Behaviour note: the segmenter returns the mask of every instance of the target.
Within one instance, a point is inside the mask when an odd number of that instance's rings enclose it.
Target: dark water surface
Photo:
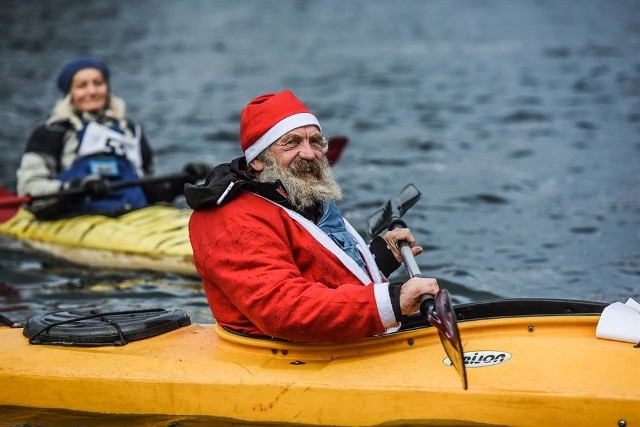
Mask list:
[[[111,65],[113,92],[126,98],[131,117],[142,123],[158,154],[158,173],[169,173],[196,159],[216,164],[240,155],[238,127],[240,109],[255,95],[290,88],[316,112],[327,135],[346,134],[351,141],[335,171],[346,195],[342,207],[348,219],[364,233],[369,214],[408,182],[416,183],[426,197],[405,217],[427,252],[417,259],[425,274],[439,278],[457,303],[507,297],[545,297],[616,301],[640,295],[640,2],[628,0],[574,1],[370,1],[366,0],[284,1],[124,1],[43,1],[2,0],[0,12],[0,185],[15,190],[15,170],[29,133],[49,112],[57,95],[54,78],[63,62],[79,54],[95,54]],[[66,265],[26,252],[16,243],[0,239],[0,313],[18,320],[36,312],[83,307],[181,307],[200,323],[212,320],[198,281],[171,275],[106,271]],[[44,411],[28,413],[19,410],[4,414],[3,425],[102,425],[127,424],[123,419],[82,417]],[[136,419],[135,425],[183,425],[176,420]]]
[[[91,53],[111,64],[113,92],[127,99],[130,117],[142,123],[158,155],[158,174],[178,171],[186,161],[200,159],[217,165],[239,155],[239,112],[248,100],[261,93],[290,88],[318,115],[326,133],[349,135],[350,143],[335,172],[346,193],[342,207],[349,221],[364,233],[368,216],[387,198],[412,181],[425,196],[405,218],[427,251],[418,260],[425,274],[440,278],[457,303],[505,297],[546,297],[616,301],[640,295],[640,2],[620,0],[586,1],[233,1],[35,1],[5,0],[0,3],[0,184],[15,191],[15,170],[29,133],[49,112],[57,96],[54,80],[59,67],[72,56]],[[163,274],[108,272],[53,263],[3,241],[0,253],[0,311],[18,319],[33,312],[81,306],[182,307],[197,321],[212,321],[198,281]]]

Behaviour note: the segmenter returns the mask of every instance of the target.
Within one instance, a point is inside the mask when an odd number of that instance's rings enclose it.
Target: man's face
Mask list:
[[[317,126],[309,125],[295,129],[285,134],[270,146],[270,151],[281,167],[288,168],[294,160],[298,159],[309,160],[321,160],[326,151],[327,143]],[[251,164],[252,168],[260,173],[264,167],[264,163],[256,158]]]
[[[309,126],[296,129],[286,134],[273,144],[262,154],[256,159],[251,162],[251,167],[257,172],[258,180],[264,182],[273,182],[280,179],[288,194],[288,199],[294,207],[303,209],[311,206],[318,202],[335,201],[341,200],[342,194],[340,188],[334,178],[333,173],[324,154],[328,145],[316,126]]]

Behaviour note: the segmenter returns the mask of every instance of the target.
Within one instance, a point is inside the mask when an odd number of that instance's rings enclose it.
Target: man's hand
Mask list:
[[[183,171],[187,176],[186,180],[188,183],[195,184],[198,180],[206,178],[206,177],[212,169],[208,164],[200,162],[191,162],[184,165]]]
[[[435,278],[431,278],[413,277],[403,284],[400,290],[400,303],[401,311],[404,316],[417,312],[420,308],[421,297],[426,294],[434,296],[434,298],[440,288]]]
[[[404,240],[408,242],[412,250],[413,255],[416,256],[423,252],[423,248],[420,246],[416,246],[416,242],[414,237],[411,232],[408,228],[396,228],[385,233],[383,237],[387,244],[387,245],[392,252],[397,261],[401,263],[403,262],[402,256],[400,250],[398,246],[398,242]]]

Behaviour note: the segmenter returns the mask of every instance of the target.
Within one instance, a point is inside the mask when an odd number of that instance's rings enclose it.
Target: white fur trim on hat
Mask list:
[[[320,125],[316,117],[310,113],[298,113],[287,117],[278,122],[272,127],[261,137],[245,151],[246,162],[249,163],[255,159],[260,153],[285,134],[290,131],[303,126],[314,125],[321,129]]]

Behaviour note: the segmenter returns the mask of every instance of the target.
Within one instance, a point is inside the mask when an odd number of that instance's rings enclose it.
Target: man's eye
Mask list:
[[[300,143],[300,140],[295,138],[293,138],[286,141],[285,140],[284,146],[285,148],[290,149],[296,148]]]

